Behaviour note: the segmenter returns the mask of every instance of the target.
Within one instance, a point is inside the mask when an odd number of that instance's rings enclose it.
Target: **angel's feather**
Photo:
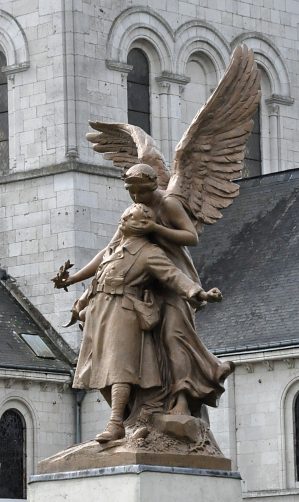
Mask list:
[[[167,192],[177,196],[184,201],[184,205],[188,207],[198,231],[201,231],[202,223],[212,224],[223,216],[219,210],[229,206],[239,192],[239,186],[231,182],[240,176],[244,161],[246,142],[251,132],[253,125],[252,117],[260,100],[260,76],[254,58],[253,52],[244,45],[236,48],[231,59],[228,69],[216,89],[207,102],[196,115],[189,127],[185,132],[176,148],[172,175],[168,187]]]
[[[148,164],[155,169],[157,174],[159,187],[163,189],[167,187],[170,176],[163,157],[157,148],[153,138],[140,128],[129,124],[114,123],[94,122],[89,121],[90,126],[100,132],[86,134],[87,140],[93,143],[93,149],[98,152],[104,154],[104,158],[113,161],[114,166],[127,169],[135,164],[142,163]]]
[[[126,169],[137,163],[145,163],[151,165],[157,172],[159,187],[178,197],[191,216],[199,233],[202,229],[203,223],[212,224],[222,217],[220,210],[230,205],[239,192],[239,187],[232,181],[240,176],[243,167],[246,142],[253,128],[253,117],[260,98],[260,76],[254,58],[254,53],[243,44],[235,49],[226,73],[207,102],[199,111],[177,145],[175,155],[171,180],[163,158],[157,148],[153,139],[139,127],[127,124],[95,122],[90,122],[91,127],[97,132],[87,133],[87,139],[92,143],[95,151],[104,154],[104,158],[113,161],[114,165]]]

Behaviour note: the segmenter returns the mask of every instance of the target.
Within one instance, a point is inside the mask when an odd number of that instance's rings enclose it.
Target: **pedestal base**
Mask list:
[[[80,444],[69,448],[39,462],[38,467],[38,474],[46,474],[58,472],[63,472],[87,470],[101,468],[130,465],[161,465],[169,467],[175,467],[194,468],[216,470],[231,470],[231,461],[221,455],[215,456],[199,453],[187,453],[187,450],[183,453],[174,452],[158,453],[139,448],[133,449],[128,449],[127,445],[121,440],[101,445],[95,441]]]
[[[241,502],[241,486],[239,473],[228,471],[142,465],[125,465],[127,466],[109,467],[98,469],[89,469],[82,471],[75,471],[31,476],[28,493],[28,502],[44,502],[48,499],[52,502],[81,502],[86,499],[90,502],[184,502],[196,502],[200,501],[209,502]]]

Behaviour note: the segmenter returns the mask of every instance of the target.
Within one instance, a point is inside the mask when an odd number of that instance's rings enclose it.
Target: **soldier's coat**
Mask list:
[[[87,309],[82,343],[73,386],[79,388],[91,388],[104,389],[115,383],[127,383],[138,385],[143,388],[148,388],[161,385],[156,355],[150,339],[151,335],[147,332],[143,348],[144,352],[141,356],[142,333],[134,306],[134,288],[142,298],[142,290],[149,288],[154,280],[170,288],[182,297],[189,298],[202,289],[199,285],[190,279],[169,260],[163,250],[143,237],[130,237],[122,247],[116,243],[107,249],[96,275],[96,287]],[[140,376],[140,362],[142,358],[142,371]]]

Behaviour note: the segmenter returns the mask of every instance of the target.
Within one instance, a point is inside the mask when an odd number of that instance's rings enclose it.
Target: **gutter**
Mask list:
[[[208,348],[214,354],[218,356],[237,355],[247,355],[251,353],[262,352],[272,352],[276,350],[285,349],[294,349],[299,347],[299,339],[294,339],[292,340],[288,340],[281,342],[274,342],[266,344],[262,344],[250,345],[246,346],[232,347],[218,349]]]
[[[26,365],[23,366],[21,365],[5,363],[1,363],[0,368],[0,370],[3,369],[19,370],[26,371],[31,371],[37,373],[48,373],[60,375],[68,375],[68,376],[72,374],[72,372],[71,368],[69,369],[61,370],[53,368],[45,367],[41,367]]]
[[[267,365],[269,371],[273,369],[273,363],[276,361],[280,361],[286,364],[287,368],[291,369],[295,367],[295,360],[299,358],[298,344],[295,346],[277,347],[275,348],[262,350],[262,349],[249,352],[247,351],[228,353],[222,353],[220,357],[224,357],[225,361],[231,359],[237,367],[238,366],[245,365],[248,372],[253,372],[253,365],[258,363],[262,363]]]

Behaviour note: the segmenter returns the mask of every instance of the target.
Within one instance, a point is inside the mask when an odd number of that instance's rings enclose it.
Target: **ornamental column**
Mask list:
[[[180,102],[182,90],[189,81],[189,79],[183,76],[166,72],[162,72],[161,76],[157,77],[156,80],[159,86],[160,108],[160,124],[161,145],[162,151],[168,165],[172,162],[175,147],[180,137],[181,104]]]
[[[277,172],[280,170],[279,167],[280,148],[279,141],[280,140],[279,135],[279,105],[274,103],[268,103],[269,121],[270,147],[270,158],[271,172]]]
[[[270,166],[270,172],[276,172],[280,171],[285,168],[281,164],[281,143],[282,139],[280,118],[281,114],[281,106],[290,106],[294,103],[294,99],[288,96],[284,96],[276,94],[272,94],[269,98],[265,100],[266,104],[268,108],[269,122],[269,126]]]

